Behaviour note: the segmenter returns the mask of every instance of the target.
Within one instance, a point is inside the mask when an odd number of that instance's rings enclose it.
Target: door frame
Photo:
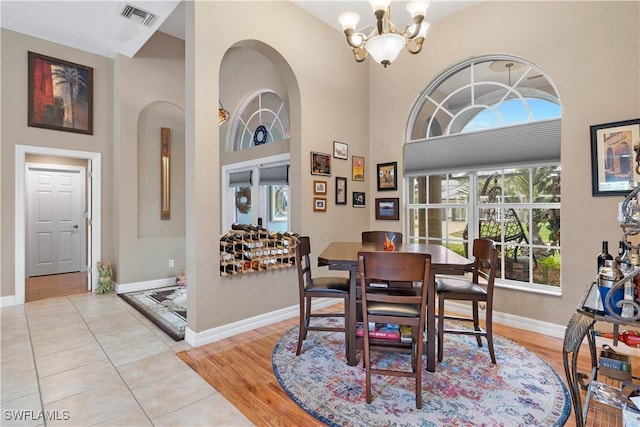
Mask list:
[[[15,158],[15,227],[16,233],[14,238],[15,244],[15,290],[14,294],[15,304],[25,304],[26,262],[26,155],[30,154],[61,157],[87,159],[87,174],[91,183],[87,186],[87,224],[88,252],[87,257],[90,263],[87,267],[88,277],[88,290],[96,289],[98,280],[97,263],[101,258],[101,153],[22,145],[16,145]]]

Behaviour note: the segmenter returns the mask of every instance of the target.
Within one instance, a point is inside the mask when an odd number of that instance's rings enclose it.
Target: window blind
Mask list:
[[[410,176],[461,170],[468,170],[509,165],[555,162],[560,162],[560,119],[553,119],[494,129],[431,138],[404,144],[404,174]]]
[[[250,186],[252,185],[252,170],[244,171],[233,172],[229,173],[229,187]]]
[[[260,168],[259,173],[259,185],[289,185],[288,177],[288,173],[289,165],[280,165],[278,166],[272,166],[268,167]]]

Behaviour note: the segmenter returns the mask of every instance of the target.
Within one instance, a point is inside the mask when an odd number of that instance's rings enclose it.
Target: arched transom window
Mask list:
[[[289,115],[285,103],[276,93],[270,90],[263,90],[254,93],[245,100],[234,120],[232,134],[232,151],[237,151],[289,138]]]
[[[561,112],[558,96],[554,86],[538,67],[524,60],[509,56],[487,56],[462,63],[448,71],[433,82],[423,93],[417,103],[421,107],[414,110],[409,131],[409,141],[494,128],[560,117]]]

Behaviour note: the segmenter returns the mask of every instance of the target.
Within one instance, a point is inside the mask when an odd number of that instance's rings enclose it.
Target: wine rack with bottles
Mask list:
[[[295,248],[297,244],[297,234],[288,232],[271,232],[258,226],[233,224],[232,230],[220,237],[220,276],[231,276],[292,267],[295,265]]]

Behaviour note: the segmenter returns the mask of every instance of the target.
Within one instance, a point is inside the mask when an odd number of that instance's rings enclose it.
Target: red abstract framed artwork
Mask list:
[[[93,135],[93,110],[92,106],[93,86],[93,68],[42,55],[32,52],[28,52],[28,126]]]

